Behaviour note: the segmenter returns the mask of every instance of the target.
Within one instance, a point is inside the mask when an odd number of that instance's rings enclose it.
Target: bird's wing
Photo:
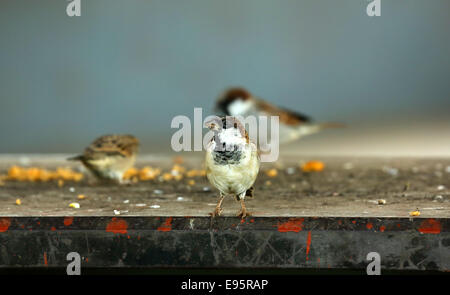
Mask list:
[[[259,108],[264,112],[271,116],[278,116],[281,123],[288,125],[296,126],[305,123],[310,123],[311,119],[307,116],[300,113],[279,107],[274,106],[258,98],[257,103]]]
[[[101,137],[97,139],[85,149],[84,157],[88,159],[96,159],[101,158],[107,156],[120,156],[124,157],[131,156],[135,151],[138,145],[138,141],[135,137],[131,136],[106,135]]]

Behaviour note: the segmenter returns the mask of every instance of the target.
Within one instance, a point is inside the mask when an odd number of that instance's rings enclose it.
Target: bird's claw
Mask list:
[[[244,219],[248,216],[251,216],[252,215],[251,212],[248,211],[244,208],[243,208],[238,212],[237,217],[241,217],[239,218]]]
[[[218,207],[216,207],[216,209],[214,211],[210,213],[211,217],[221,216],[220,215],[222,214],[223,210],[222,208]]]

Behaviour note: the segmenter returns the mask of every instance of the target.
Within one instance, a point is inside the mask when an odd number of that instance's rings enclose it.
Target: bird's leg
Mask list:
[[[239,200],[241,204],[241,208],[237,215],[239,217],[241,217],[241,219],[245,219],[246,216],[250,216],[252,214],[248,211],[247,211],[245,203],[245,194],[246,192],[243,193],[239,195]]]
[[[216,206],[214,211],[211,213],[209,214],[213,217],[218,216],[220,216],[223,210],[221,206],[224,198],[225,197],[221,192],[219,200]]]

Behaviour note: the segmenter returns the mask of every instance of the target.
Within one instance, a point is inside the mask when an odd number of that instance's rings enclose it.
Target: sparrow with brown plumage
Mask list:
[[[83,154],[67,159],[70,160],[81,161],[85,167],[93,173],[99,180],[123,183],[123,174],[134,165],[138,149],[139,143],[137,138],[131,135],[105,135],[98,138],[94,141],[85,149]]]
[[[324,129],[329,128],[343,127],[343,124],[337,123],[313,123],[311,119],[307,116],[290,110],[275,106],[253,95],[244,88],[238,87],[226,90],[219,98],[216,103],[216,109],[224,114],[228,116],[239,116],[246,117],[252,115],[257,117],[260,116],[279,116],[279,135],[280,143],[288,143],[296,140],[304,136],[312,134]]]
[[[259,172],[260,162],[258,151],[256,145],[250,141],[247,132],[241,123],[235,117],[225,117],[218,120],[211,121],[206,124],[209,129],[213,131],[213,136],[206,148],[206,175],[211,184],[215,186],[220,192],[220,197],[215,209],[211,214],[213,217],[221,215],[222,211],[222,203],[226,195],[233,195],[241,204],[241,208],[238,214],[239,217],[244,218],[251,214],[247,210],[245,204],[245,197],[253,197],[253,185]]]

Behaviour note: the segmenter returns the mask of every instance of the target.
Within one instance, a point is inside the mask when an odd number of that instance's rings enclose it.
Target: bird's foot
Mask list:
[[[242,218],[240,219],[244,219],[248,216],[251,216],[252,214],[251,212],[247,211],[248,210],[244,207],[242,208],[241,209],[238,213],[237,216],[238,217]]]
[[[221,207],[216,207],[214,211],[210,213],[211,217],[213,217],[220,216],[222,214],[223,210]]]

